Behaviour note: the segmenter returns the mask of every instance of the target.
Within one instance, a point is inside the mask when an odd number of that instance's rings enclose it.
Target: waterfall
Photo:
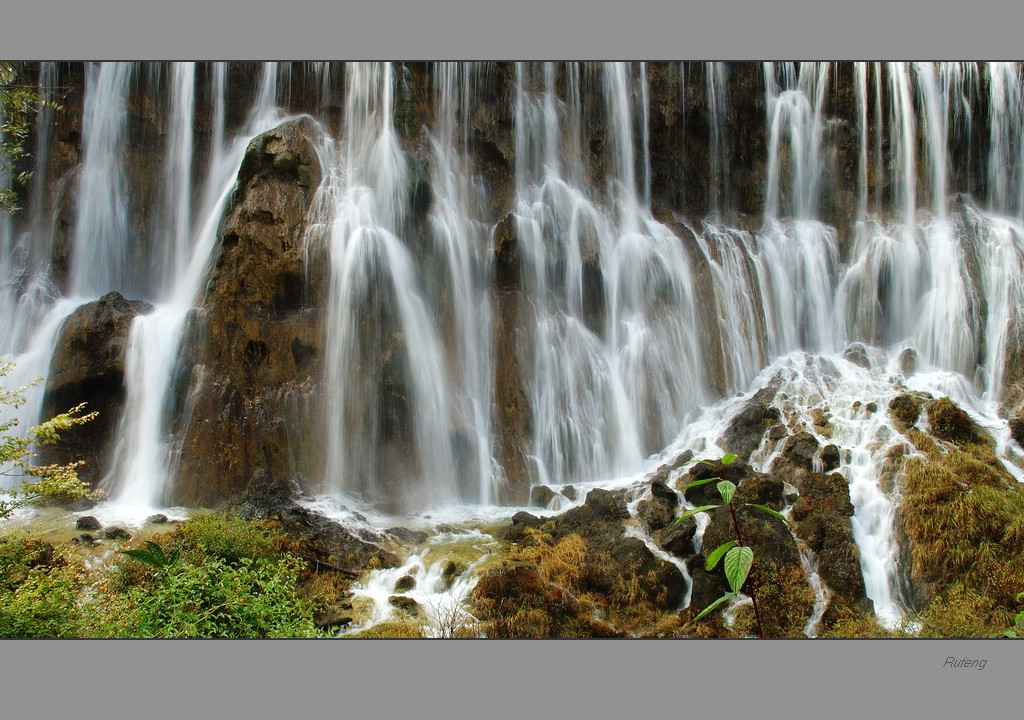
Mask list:
[[[166,150],[170,193],[175,193],[179,204],[168,220],[173,231],[163,241],[174,249],[167,259],[165,291],[152,312],[134,319],[125,350],[125,406],[108,473],[102,483],[117,505],[142,512],[166,503],[166,489],[176,463],[172,439],[168,435],[168,401],[187,318],[206,279],[210,259],[217,242],[219,223],[231,194],[249,138],[273,127],[278,117],[275,105],[276,67],[272,62],[265,64],[257,97],[246,126],[228,149],[221,148],[222,155],[212,155],[204,194],[208,204],[196,215],[189,213],[191,155],[182,146],[192,147],[191,138],[194,68],[175,64],[172,118],[176,118]]]
[[[455,430],[444,356],[438,332],[421,289],[414,257],[403,239],[408,198],[408,165],[393,124],[395,69],[391,63],[355,63],[347,66],[344,139],[336,157],[322,159],[328,169],[318,193],[307,242],[328,247],[330,265],[325,382],[327,455],[325,489],[353,494],[369,502],[412,507],[457,499],[455,464],[452,447]],[[466,270],[465,264],[450,268],[455,274]],[[444,220],[435,216],[435,227]]]
[[[87,69],[85,110],[83,120],[83,158],[78,184],[77,213],[71,260],[71,294],[94,298],[109,290],[133,291],[133,251],[129,238],[128,215],[131,209],[124,176],[124,164],[126,101],[135,66],[129,63],[101,63],[89,65]]]
[[[16,383],[46,373],[64,318],[112,289],[155,306],[133,322],[125,347],[124,409],[101,476],[116,505],[145,509],[165,503],[179,461],[181,413],[173,379],[183,374],[182,338],[209,282],[219,237],[248,141],[294,113],[309,112],[322,132],[317,149],[322,174],[302,237],[309,262],[327,269],[317,376],[309,381],[311,429],[288,428],[288,437],[323,454],[302,465],[318,469],[303,488],[405,514],[464,502],[488,506],[533,484],[602,483],[642,476],[672,448],[714,452],[743,399],[779,380],[773,402],[794,432],[812,409],[830,405],[850,490],[865,582],[880,618],[894,625],[902,615],[893,525],[900,495],[879,482],[886,451],[906,441],[881,411],[869,417],[852,409],[862,398],[885,402],[904,387],[957,396],[1001,433],[999,453],[1010,465],[1020,460],[1001,415],[1019,380],[1024,298],[1024,78],[1018,63],[617,63],[262,63],[103,63],[70,68],[81,85],[81,118],[42,107],[32,141],[36,164],[23,217],[0,218],[0,355],[18,362]],[[40,85],[57,84],[66,67],[46,62],[37,67]],[[518,478],[503,462],[509,444],[523,456]],[[36,421],[43,393],[33,388],[24,423]],[[503,397],[505,373],[516,376],[512,401]],[[915,371],[897,362],[910,349],[919,360]],[[858,366],[843,355],[856,343],[863,353]],[[500,411],[515,402],[515,429]],[[751,460],[766,470],[765,450]]]

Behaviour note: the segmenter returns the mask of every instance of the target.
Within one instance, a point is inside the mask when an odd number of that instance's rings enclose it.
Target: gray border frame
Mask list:
[[[1024,662],[1024,645],[995,640],[983,641],[346,641],[1,641],[0,706],[5,716],[54,717],[69,713],[115,717],[286,717],[426,714],[431,717],[683,717],[705,712],[732,718],[751,713],[803,717],[891,717],[909,712],[924,718],[999,714],[1021,707],[1016,685]],[[359,4],[326,0],[160,0],[21,0],[0,10],[0,52],[9,59],[44,60],[119,59],[159,60],[310,59],[651,59],[748,60],[795,59],[854,60],[1021,59],[1021,10],[1001,0],[973,0],[969,5],[943,0],[707,0],[699,4],[665,0],[378,0]],[[948,656],[988,659],[984,672],[941,667]]]

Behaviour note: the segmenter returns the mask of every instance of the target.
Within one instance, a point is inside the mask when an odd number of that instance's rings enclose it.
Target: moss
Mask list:
[[[916,423],[922,409],[922,405],[919,399],[909,394],[902,394],[892,399],[888,405],[890,413],[897,427],[904,428],[908,428]]]
[[[873,614],[844,605],[833,604],[826,612],[819,634],[819,638],[832,639],[848,638],[875,639],[904,637],[900,631],[891,631],[880,625]]]
[[[946,396],[931,402],[926,405],[929,424],[934,435],[940,439],[950,441],[961,445],[984,442],[982,433],[967,413]]]
[[[382,623],[361,632],[345,636],[345,638],[364,639],[416,639],[425,637],[422,629],[418,624],[407,621],[396,621]]]
[[[1016,595],[1024,590],[1024,488],[1005,472],[990,444],[974,443],[944,454],[934,453],[928,461],[916,457],[907,461],[901,483],[900,525],[905,536],[910,579],[917,587],[924,588],[923,598],[935,598],[926,609],[922,634],[928,637],[979,637],[998,631],[1012,615]]]
[[[918,636],[924,638],[987,638],[1012,624],[1012,613],[1001,609],[993,599],[963,585],[958,583],[934,600],[930,608],[918,618],[921,626]]]

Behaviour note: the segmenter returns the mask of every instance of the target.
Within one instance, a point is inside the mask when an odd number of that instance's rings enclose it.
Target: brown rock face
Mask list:
[[[318,130],[308,118],[293,119],[251,141],[238,175],[233,203],[222,232],[221,245],[201,313],[195,317],[186,346],[182,400],[187,411],[180,466],[172,492],[173,501],[191,505],[219,505],[242,494],[258,470],[265,467],[272,481],[287,483],[302,468],[295,459],[302,442],[312,435],[308,423],[312,387],[320,380],[322,359],[321,299],[325,288],[322,264],[306,269],[303,238],[308,210],[322,174],[313,144]]]
[[[97,419],[64,433],[61,446],[46,448],[42,461],[64,463],[77,459],[86,461],[79,474],[86,483],[94,485],[100,480],[111,443],[116,434],[125,399],[124,385],[125,351],[132,322],[136,316],[151,311],[153,307],[146,302],[128,300],[114,291],[95,301],[81,306],[66,319],[61,329],[53,358],[43,401],[43,417],[49,418],[84,402],[87,412],[98,411]]]

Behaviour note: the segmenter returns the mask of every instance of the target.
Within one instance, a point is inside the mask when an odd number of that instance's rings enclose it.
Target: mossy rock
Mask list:
[[[984,443],[986,439],[983,433],[966,412],[947,397],[943,397],[929,403],[925,407],[932,433],[935,437],[961,445]]]
[[[893,398],[888,405],[890,414],[897,428],[904,430],[914,425],[920,415],[922,408],[922,404],[919,399],[909,394],[902,394]]]

